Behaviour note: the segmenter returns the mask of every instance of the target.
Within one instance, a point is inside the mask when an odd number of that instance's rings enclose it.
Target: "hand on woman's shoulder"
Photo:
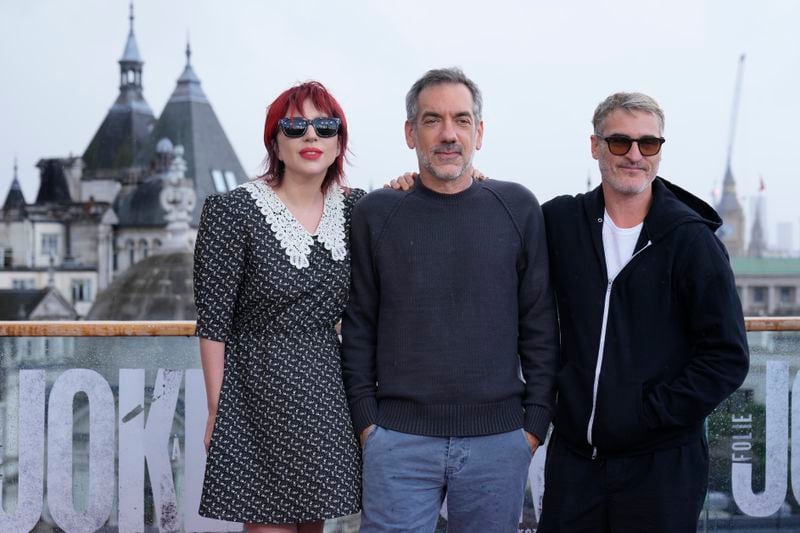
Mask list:
[[[343,187],[344,192],[346,197],[351,198],[352,202],[356,202],[366,195],[367,193],[366,191],[360,188],[352,187]]]

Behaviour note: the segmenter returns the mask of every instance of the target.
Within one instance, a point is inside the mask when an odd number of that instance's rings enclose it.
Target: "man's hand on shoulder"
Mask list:
[[[402,175],[398,177],[393,179],[388,183],[384,185],[384,188],[390,188],[396,190],[400,190],[407,191],[413,188],[415,180],[418,174],[414,172],[407,172]]]
[[[415,172],[407,172],[402,175],[389,181],[388,183],[384,185],[384,188],[389,188],[397,190],[407,191],[414,187],[415,181],[419,174]],[[476,181],[484,181],[489,178],[477,169],[473,169],[472,179]]]

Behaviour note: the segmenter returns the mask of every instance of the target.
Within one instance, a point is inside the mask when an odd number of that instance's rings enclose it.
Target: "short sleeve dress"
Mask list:
[[[322,216],[316,235],[310,235],[263,180],[245,184],[224,195],[209,196],[204,205],[195,249],[194,276],[198,336],[225,343],[224,374],[216,421],[209,450],[199,513],[205,517],[241,522],[283,524],[313,521],[357,513],[360,508],[360,450],[351,423],[341,376],[340,345],[334,327],[346,306],[350,281],[349,229],[351,208],[365,191],[332,185],[326,194]]]

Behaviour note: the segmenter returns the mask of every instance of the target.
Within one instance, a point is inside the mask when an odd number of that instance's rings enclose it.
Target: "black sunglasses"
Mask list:
[[[596,135],[597,138],[607,142],[609,150],[613,155],[622,156],[629,152],[634,142],[636,142],[640,153],[644,156],[653,156],[659,153],[662,145],[665,141],[663,137],[646,136],[636,139],[623,135],[613,135],[606,137],[600,135]]]
[[[279,127],[286,137],[291,138],[298,138],[304,136],[310,123],[319,137],[328,138],[336,136],[338,134],[342,119],[333,117],[318,117],[310,120],[303,117],[293,117],[291,118],[283,118],[279,120]]]

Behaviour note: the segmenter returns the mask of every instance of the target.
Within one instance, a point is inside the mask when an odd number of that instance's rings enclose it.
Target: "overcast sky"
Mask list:
[[[596,104],[611,92],[638,90],[654,96],[666,111],[666,137],[660,174],[706,199],[720,186],[725,168],[737,63],[741,53],[747,53],[732,165],[741,198],[755,196],[761,175],[766,183],[770,238],[774,242],[778,220],[794,223],[794,247],[798,246],[800,174],[797,161],[800,149],[800,1],[786,0],[509,1],[505,0],[285,1],[138,0],[135,4],[135,34],[143,60],[144,96],[157,116],[161,112],[185,64],[184,48],[189,33],[194,68],[247,173],[258,173],[264,153],[261,138],[265,107],[286,87],[309,78],[323,81],[343,105],[351,127],[350,184],[366,188],[417,166],[414,153],[404,145],[404,95],[415,80],[430,68],[460,65],[484,92],[485,142],[474,163],[491,177],[522,182],[542,200],[586,190],[587,174],[596,186],[600,175],[589,151],[590,119]],[[82,154],[118,94],[118,65],[129,29],[127,0],[0,0],[0,201],[8,191],[15,154],[26,199],[32,202],[38,188],[37,159]]]

